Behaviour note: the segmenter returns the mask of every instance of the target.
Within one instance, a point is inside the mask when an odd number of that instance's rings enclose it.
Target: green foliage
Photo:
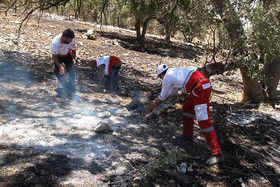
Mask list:
[[[183,34],[187,35],[192,38],[196,36],[200,36],[201,35],[206,31],[208,30],[211,25],[212,24],[216,24],[215,14],[213,10],[213,8],[211,4],[208,0],[197,0],[189,2],[191,3],[185,3],[180,6],[180,10],[178,12],[178,20],[177,29],[183,33]]]
[[[166,152],[162,152],[158,154],[154,157],[150,159],[148,163],[137,168],[135,168],[135,172],[134,177],[136,179],[143,179],[148,176],[149,176],[153,173],[158,169],[166,168],[170,166],[171,164],[180,159],[184,156],[178,147],[172,148],[168,148]]]
[[[61,6],[58,8],[58,13],[57,10],[56,9],[52,10],[55,12],[63,15],[74,15],[79,17],[86,21],[96,21],[97,23],[100,14],[103,1],[104,0],[93,0],[81,1],[81,5],[80,9],[81,9],[80,15],[76,15],[77,13],[78,6],[77,4],[77,0],[70,0],[69,3],[66,4],[66,6]]]
[[[275,3],[268,5],[266,5],[260,1],[253,1],[241,4],[238,0],[235,5],[239,11],[239,15],[242,20],[245,31],[243,38],[246,42],[247,51],[243,59],[243,65],[248,68],[248,76],[260,82],[264,82],[265,80],[263,73],[263,62],[271,62],[273,58],[279,58],[280,52],[280,9],[279,4]]]
[[[134,16],[136,19],[139,18],[145,18],[153,16],[155,16],[155,12],[157,5],[156,6],[156,1],[152,0],[128,0],[130,1],[126,1],[126,5],[128,12],[129,10],[130,15]]]
[[[280,54],[280,19],[279,21],[280,15],[280,7],[274,6],[272,6],[268,9],[260,4],[256,6],[256,7],[252,12],[251,20],[252,28],[249,34],[251,47],[257,54],[265,58],[271,58],[274,56],[279,56]]]

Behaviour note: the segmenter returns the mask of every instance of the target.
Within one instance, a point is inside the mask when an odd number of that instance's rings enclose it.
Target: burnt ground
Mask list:
[[[203,66],[205,58],[203,49],[197,45],[180,43],[165,44],[161,39],[148,38],[145,45],[138,44],[130,32],[119,29],[111,30],[73,21],[47,18],[42,18],[39,27],[36,20],[32,18],[24,28],[18,41],[16,32],[18,28],[20,17],[11,13],[6,18],[2,10],[0,28],[1,32],[0,41],[0,115],[0,186],[169,186],[279,186],[280,165],[279,158],[280,151],[279,144],[280,135],[279,98],[275,109],[265,104],[258,107],[245,103],[240,103],[242,92],[242,81],[238,71],[231,72],[211,77],[213,88],[211,103],[212,119],[222,149],[225,156],[225,162],[217,166],[207,167],[204,163],[210,154],[204,138],[197,125],[195,127],[195,145],[191,146],[175,140],[174,135],[181,132],[182,127],[180,110],[182,101],[175,104],[159,118],[142,121],[140,110],[129,110],[129,104],[159,90],[160,82],[155,75],[155,69],[160,62],[165,63],[171,67],[186,66],[195,68]],[[67,28],[75,30],[78,49],[78,59],[76,84],[79,92],[78,100],[62,100],[56,96],[57,81],[52,71],[52,64],[50,56],[50,43],[53,37]],[[121,92],[117,94],[96,92],[96,71],[89,68],[87,62],[89,58],[113,54],[125,61],[120,73]],[[97,40],[88,40],[81,37],[82,30],[96,29]],[[108,133],[97,133],[93,130],[101,123],[108,123],[114,131]],[[192,164],[193,171],[178,173],[175,169],[182,163]]]

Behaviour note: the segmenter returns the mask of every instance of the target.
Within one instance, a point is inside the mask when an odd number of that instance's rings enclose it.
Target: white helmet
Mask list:
[[[164,71],[168,69],[168,66],[164,64],[162,64],[158,66],[157,69],[157,75],[159,75],[164,72]]]

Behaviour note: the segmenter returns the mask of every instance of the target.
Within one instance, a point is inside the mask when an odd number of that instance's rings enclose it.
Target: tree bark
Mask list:
[[[248,76],[248,70],[245,68],[240,68],[241,74],[242,74],[243,84],[243,102],[250,102],[258,104],[263,101],[264,101],[265,97],[264,91],[262,87],[261,83],[260,83],[256,81],[252,80],[250,76]]]
[[[165,41],[168,43],[170,43],[171,33],[170,25],[168,24],[167,23],[165,27],[166,29],[166,34]]]
[[[148,23],[154,18],[149,18],[145,19],[145,20],[143,24],[142,35],[141,33],[140,42],[143,43],[144,43],[145,39],[146,31],[147,31]]]
[[[245,56],[248,50],[245,44],[244,38],[243,36],[244,32],[241,20],[238,16],[234,7],[231,3],[230,0],[212,0],[212,2],[218,14],[220,15],[231,40],[231,44],[233,47],[233,55],[237,57],[238,56]],[[264,100],[265,96],[262,87],[261,83],[260,83],[248,76],[249,74],[249,70],[245,65],[241,65],[240,68],[243,80],[243,101],[245,102],[249,101],[255,103],[259,103]]]
[[[267,101],[271,106],[275,107],[275,103],[277,96],[277,88],[280,78],[280,59],[278,58],[274,58],[272,59],[267,59],[264,64],[264,71],[265,81],[267,88],[267,92],[268,96]]]
[[[104,0],[102,6],[101,17],[100,22],[101,20],[101,26],[102,24],[102,13],[104,16],[105,25],[107,25],[107,21],[106,8],[108,5],[109,0]]]
[[[76,4],[77,2],[77,8],[75,12],[75,18],[78,19],[78,17],[79,17],[81,12],[82,0],[77,0]]]
[[[145,39],[146,31],[147,31],[148,23],[153,19],[155,18],[152,17],[147,18],[145,19],[143,24],[142,33],[141,32],[141,18],[137,18],[135,24],[135,28],[137,36],[137,40],[141,43],[144,43]]]
[[[166,34],[165,41],[168,43],[170,43],[171,35],[171,29],[174,24],[173,23],[175,10],[176,10],[178,2],[178,0],[175,0],[175,2],[171,10],[167,23],[165,25],[166,30]]]
[[[135,21],[135,27],[137,40],[140,41],[141,35],[141,29],[140,31],[141,25],[141,19],[139,18],[138,17]]]

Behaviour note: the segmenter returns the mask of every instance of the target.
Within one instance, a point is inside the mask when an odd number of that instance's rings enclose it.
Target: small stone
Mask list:
[[[74,117],[76,119],[81,119],[82,117],[82,115],[80,114],[75,114]]]
[[[106,123],[100,122],[102,123],[99,123],[95,130],[95,132],[100,133],[107,133],[112,131],[112,127],[107,123]]]
[[[145,104],[149,102],[149,98],[145,97],[146,98],[140,98],[140,103]]]
[[[103,111],[105,112],[101,112],[97,113],[97,116],[101,118],[109,118],[111,115],[112,114],[108,111]]]
[[[95,32],[92,30],[88,30],[87,33],[83,34],[82,37],[82,38],[91,40],[95,40],[96,38]]]

